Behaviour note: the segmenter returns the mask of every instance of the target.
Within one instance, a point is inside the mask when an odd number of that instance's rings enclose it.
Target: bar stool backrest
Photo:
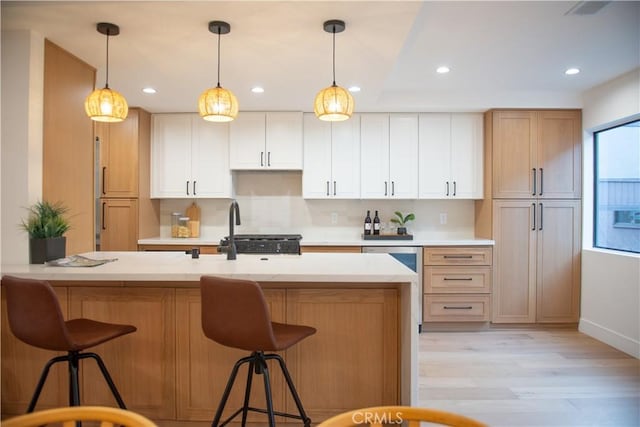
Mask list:
[[[51,285],[45,281],[30,279],[26,279],[10,276],[3,276],[2,285],[6,292],[8,319],[11,331],[19,339],[28,344],[45,349],[59,351],[68,351],[72,345],[57,297]]]
[[[133,427],[158,427],[155,423],[143,416],[134,412],[117,408],[94,406],[76,406],[43,410],[7,419],[2,421],[2,427],[33,427],[40,426],[51,423],[62,423],[62,427],[76,427],[76,421],[99,421],[101,427],[112,427],[116,426]]]
[[[261,288],[255,281],[225,278],[213,276],[202,276],[201,282],[202,327],[205,335],[212,340],[222,345],[249,351],[271,351],[277,347],[270,318],[269,310]]]

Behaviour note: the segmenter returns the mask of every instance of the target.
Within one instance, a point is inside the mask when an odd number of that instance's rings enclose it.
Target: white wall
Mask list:
[[[28,263],[28,235],[18,227],[21,221],[26,215],[26,208],[42,197],[42,190],[43,87],[44,71],[44,39],[40,34],[26,31],[3,31],[1,37],[2,82],[0,160],[1,189],[0,208],[1,213],[0,234],[0,257],[3,263]]]
[[[640,68],[585,92],[583,114],[584,142],[583,234],[581,316],[579,330],[640,359],[640,255],[636,255],[597,249],[593,248],[593,137],[593,132],[635,118],[640,118]]]
[[[371,210],[371,217],[377,208],[382,222],[388,223],[395,210],[415,213],[416,220],[409,223],[408,230],[418,239],[440,239],[449,238],[472,239],[474,235],[474,206],[472,201],[422,200],[306,200],[302,198],[302,181],[301,172],[235,172],[234,176],[236,195],[240,208],[242,225],[235,228],[237,233],[300,233],[305,241],[337,241],[360,239],[366,210]],[[230,200],[197,200],[202,212],[201,237],[216,240],[228,235],[228,215]],[[169,237],[171,212],[184,212],[192,200],[174,200],[161,200],[161,237]],[[447,225],[440,225],[440,213],[447,213]],[[337,224],[331,223],[334,212],[337,216]]]

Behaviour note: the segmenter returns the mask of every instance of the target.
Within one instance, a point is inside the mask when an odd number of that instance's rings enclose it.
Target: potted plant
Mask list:
[[[402,235],[407,235],[406,223],[410,221],[415,219],[415,215],[413,213],[409,213],[405,217],[401,212],[397,211],[395,213],[396,217],[390,219],[391,222],[398,224],[397,234]]]
[[[63,235],[70,227],[69,222],[63,215],[69,210],[60,202],[53,204],[46,201],[39,201],[29,208],[29,214],[27,219],[22,221],[22,227],[29,234],[30,254],[30,263],[35,264],[41,264],[47,261],[60,258],[64,258],[66,253],[66,239]]]

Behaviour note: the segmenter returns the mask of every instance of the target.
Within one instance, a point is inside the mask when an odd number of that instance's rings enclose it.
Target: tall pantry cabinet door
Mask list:
[[[231,173],[229,169],[229,123],[219,123],[206,121],[195,114],[192,118],[192,154],[191,158],[192,164],[192,173],[191,194],[195,197],[231,197]]]
[[[418,145],[419,141],[418,126],[418,116],[415,114],[391,114],[389,118],[389,178],[391,182],[390,192],[390,196],[394,198],[412,199],[416,199],[418,195]]]
[[[451,180],[453,181],[452,196],[461,199],[481,199],[483,195],[483,114],[468,113],[470,114],[452,114],[451,119]]]
[[[332,162],[332,181],[330,185],[330,194],[337,198],[356,199],[360,198],[360,115],[353,115],[349,120],[331,123],[332,135],[332,150],[331,154]]]
[[[136,251],[138,238],[138,209],[137,200],[133,199],[101,199],[101,211],[100,251]]]
[[[579,318],[580,290],[580,272],[581,266],[580,259],[581,237],[581,209],[579,200],[540,200],[538,204],[538,220],[537,275],[537,322],[577,322]]]
[[[419,199],[440,199],[447,198],[451,193],[452,189],[450,179],[451,170],[450,165],[451,115],[446,113],[428,113],[419,115]]]
[[[536,161],[535,156],[537,133],[536,113],[527,111],[494,111],[493,116],[493,198],[510,198],[514,199],[534,197],[534,177],[537,181]]]
[[[536,208],[537,204],[530,200],[495,200],[493,208],[494,237],[495,241],[493,267],[494,275],[494,283],[492,313],[492,323],[534,323],[536,319],[536,260],[537,228],[540,219],[536,217]]]
[[[543,198],[554,198],[577,199],[581,197],[581,111],[568,110],[570,111],[539,111],[538,116],[538,124],[537,165],[538,169],[537,174],[537,196]]]
[[[304,114],[303,178],[303,197],[310,199],[326,198],[330,197],[331,167],[331,123],[322,121],[316,118],[314,113],[309,114]]]
[[[151,198],[180,198],[191,197],[191,118],[192,114],[153,114],[152,120],[151,175]]]
[[[95,132],[100,146],[100,197],[116,197],[133,198],[138,197],[138,166],[139,162],[138,149],[138,110],[130,109],[127,117],[124,121],[117,123],[110,123],[96,122]]]
[[[380,113],[372,113],[370,114],[361,114],[360,118],[361,122],[361,194],[362,198],[383,198],[388,197],[391,193],[391,185],[389,175],[390,147],[389,144],[389,115]]]

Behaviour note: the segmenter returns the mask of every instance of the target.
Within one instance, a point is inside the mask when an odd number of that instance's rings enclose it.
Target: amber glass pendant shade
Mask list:
[[[347,90],[336,85],[332,85],[320,91],[315,98],[314,107],[314,112],[319,119],[325,121],[343,121],[348,119],[352,116],[354,107],[354,101],[351,93]]]
[[[85,109],[86,113],[92,120],[102,122],[120,122],[126,119],[128,112],[128,105],[126,99],[120,93],[109,88],[109,37],[119,35],[119,27],[114,24],[101,22],[97,24],[96,30],[100,33],[106,35],[106,80],[104,89],[95,89],[85,100]]]
[[[94,90],[85,100],[85,110],[88,116],[94,121],[107,122],[120,122],[127,118],[128,110],[128,105],[125,98],[118,92],[106,87],[106,88]]]
[[[215,122],[226,122],[234,120],[238,114],[238,102],[234,94],[229,90],[219,87],[210,88],[204,91],[200,96],[198,100],[198,108],[200,116],[205,120]]]

